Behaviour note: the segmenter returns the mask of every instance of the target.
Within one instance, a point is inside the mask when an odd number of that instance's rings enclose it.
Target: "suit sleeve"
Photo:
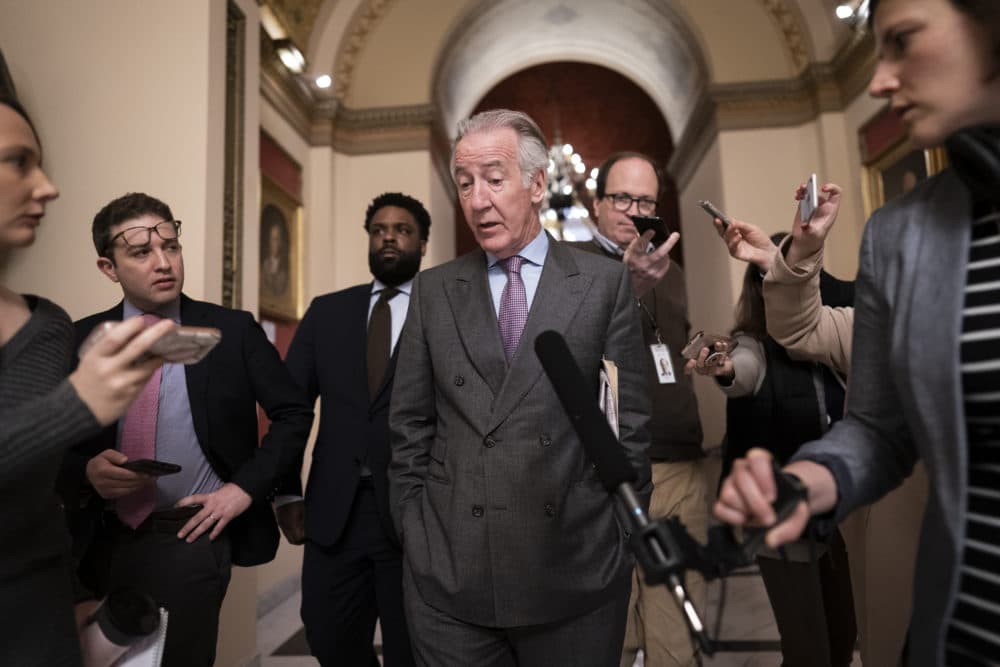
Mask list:
[[[826,466],[834,476],[838,492],[838,501],[834,519],[839,522],[854,508],[873,502],[900,484],[911,471],[917,456],[889,366],[890,360],[885,351],[890,349],[890,304],[882,292],[878,269],[888,263],[877,259],[877,218],[873,218],[866,227],[862,245],[855,297],[853,365],[849,379],[850,411],[822,439],[803,445],[792,460],[811,460]]]
[[[315,299],[305,314],[289,347],[285,361],[285,365],[293,379],[303,391],[308,405],[314,405],[319,392],[318,378],[316,368],[316,335],[317,305]],[[290,473],[279,481],[278,495],[303,496],[301,475],[304,455],[304,447],[297,456]]]
[[[604,353],[605,358],[615,361],[619,370],[619,418],[620,440],[626,451],[626,455],[639,476],[634,486],[647,505],[652,492],[650,461],[646,453],[650,441],[648,426],[650,407],[649,388],[646,375],[643,371],[643,349],[641,325],[638,309],[632,296],[628,272],[623,266],[612,314],[607,331]]]
[[[276,349],[267,339],[261,327],[248,313],[243,340],[243,355],[253,394],[271,421],[269,428],[254,456],[236,470],[232,480],[257,501],[267,501],[277,482],[293,472],[296,463],[301,461],[313,418],[313,412],[303,392],[282,362]]]
[[[429,459],[429,451],[437,429],[434,374],[424,329],[421,302],[421,278],[418,274],[413,284],[406,322],[401,333],[389,418],[391,455],[388,471],[390,506],[396,530],[402,542],[408,514],[420,500]]]

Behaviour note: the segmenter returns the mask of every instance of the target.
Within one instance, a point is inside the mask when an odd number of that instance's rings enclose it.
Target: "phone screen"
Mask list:
[[[665,223],[660,217],[654,216],[629,215],[629,217],[635,225],[639,233],[642,234],[650,229],[654,231],[654,235],[651,240],[652,244],[657,247],[663,244],[669,236]]]
[[[805,224],[810,220],[815,210],[818,206],[818,195],[817,176],[815,173],[810,175],[806,182],[806,191],[804,197],[799,203],[801,223]]]

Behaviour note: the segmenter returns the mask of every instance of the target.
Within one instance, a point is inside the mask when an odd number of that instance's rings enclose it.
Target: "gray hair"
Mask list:
[[[461,121],[457,124],[457,134],[452,150],[450,165],[453,180],[455,175],[455,147],[465,136],[477,133],[494,131],[508,128],[514,130],[518,137],[518,163],[522,176],[522,183],[525,188],[529,188],[533,175],[540,170],[545,172],[548,165],[548,151],[545,137],[533,119],[523,112],[504,109],[495,109],[482,112]]]

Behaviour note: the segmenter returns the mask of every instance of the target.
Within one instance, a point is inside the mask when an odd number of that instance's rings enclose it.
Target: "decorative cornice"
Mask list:
[[[796,79],[716,85],[702,92],[690,125],[678,140],[668,168],[680,189],[686,186],[698,164],[720,131],[797,125],[812,121],[819,113],[841,111],[864,90],[874,68],[874,45],[870,34],[856,36],[846,43],[829,63],[811,64]]]
[[[786,0],[760,0],[765,10],[781,32],[790,56],[795,67],[795,71],[800,71],[808,65],[810,61],[809,45],[807,33],[803,29],[800,15],[793,8],[789,7]]]
[[[808,122],[821,113],[841,110],[862,91],[871,73],[874,60],[872,39],[858,38],[845,44],[830,63],[812,63],[798,76],[791,79],[713,85],[709,92],[716,105],[717,122],[720,130],[786,126]]]
[[[429,105],[415,105],[354,110],[340,106],[333,120],[331,146],[340,153],[353,154],[385,153],[412,150],[428,150],[431,145],[431,131],[434,109]]]
[[[352,81],[355,66],[370,34],[384,16],[394,0],[366,0],[356,13],[349,31],[342,41],[335,60],[334,85],[334,95],[336,99],[342,102],[346,100]]]
[[[272,41],[262,27],[259,32],[260,44],[260,93],[295,130],[299,135],[306,139],[310,137],[312,110],[314,103],[311,95],[301,82],[282,65],[274,49]]]
[[[853,36],[828,63],[810,64],[797,76],[791,79],[715,85],[701,93],[698,106],[684,135],[678,139],[670,170],[679,183],[686,181],[688,165],[696,165],[718,131],[797,125],[810,121],[820,113],[841,110],[863,90],[874,68],[874,47],[872,37],[866,33]],[[266,34],[261,35],[261,93],[310,145],[331,147],[346,154],[365,154],[430,149],[435,156],[435,167],[446,181],[450,179],[447,162],[450,149],[448,132],[437,126],[439,116],[430,104],[350,110],[335,99],[317,97],[305,82],[288,72],[280,63]],[[377,6],[382,12],[391,0],[370,0],[369,10]]]

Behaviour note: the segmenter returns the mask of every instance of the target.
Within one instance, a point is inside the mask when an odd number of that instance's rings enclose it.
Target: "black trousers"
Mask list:
[[[757,561],[775,617],[781,639],[783,667],[847,667],[851,664],[857,637],[857,630],[846,548],[838,530],[834,535],[826,553],[814,562],[795,562],[763,557],[758,557]]]
[[[156,513],[136,530],[124,526],[111,514],[105,514],[105,524],[97,535],[88,558],[101,596],[119,587],[132,587],[149,595],[168,611],[168,626],[162,667],[211,667],[215,659],[220,609],[230,581],[231,568],[229,539],[225,530],[214,542],[209,540],[207,532],[192,544],[177,538],[177,533],[186,522],[186,518],[160,518]]]
[[[618,667],[622,653],[631,587],[628,578],[612,592],[608,601],[598,608],[585,611],[581,615],[544,624],[504,628],[480,626],[467,623],[429,605],[422,599],[409,571],[404,566],[405,603],[418,664],[422,667],[549,667],[554,665],[580,667]]]
[[[402,593],[402,553],[385,534],[377,512],[373,487],[370,481],[362,481],[354,499],[350,517],[340,538],[333,546],[325,547],[307,540],[304,551],[301,612],[310,649],[323,666],[366,667],[379,665],[373,646],[376,618],[381,622],[384,665],[388,667],[408,667],[414,664],[403,608]]]

